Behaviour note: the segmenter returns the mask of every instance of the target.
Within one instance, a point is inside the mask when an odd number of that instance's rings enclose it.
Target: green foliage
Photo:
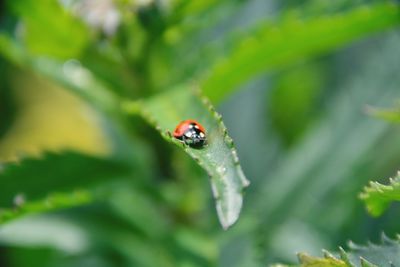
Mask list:
[[[347,267],[351,266],[349,265],[344,261],[340,259],[338,259],[327,253],[326,254],[324,258],[317,258],[310,256],[306,254],[300,253],[298,256],[301,266],[305,266],[305,267],[309,266],[322,267]]]
[[[79,95],[84,99],[101,110],[109,114],[115,114],[117,112],[119,101],[120,101],[117,95],[105,86],[94,76],[90,70],[86,68],[76,61],[69,61],[63,64],[57,61],[44,59],[30,60],[29,66],[35,71],[64,86],[65,88],[70,90],[74,93]]]
[[[12,40],[5,34],[0,32],[0,53],[3,57],[12,62],[16,64],[22,64],[23,55],[23,51],[21,51],[21,47],[12,42]]]
[[[382,119],[389,122],[396,123],[400,123],[400,108],[398,107],[388,109],[372,107],[367,107],[366,112],[370,115],[377,118]]]
[[[329,244],[343,242],[349,238],[362,239],[370,236],[359,229],[360,225],[381,231],[383,227],[366,226],[363,207],[356,197],[364,184],[383,170],[392,170],[398,166],[399,146],[398,132],[390,124],[370,118],[363,112],[367,103],[373,106],[387,104],[398,98],[398,80],[392,84],[387,83],[396,73],[400,56],[397,44],[398,38],[384,44],[382,50],[364,60],[356,75],[340,83],[340,88],[328,88],[330,95],[324,100],[329,103],[325,109],[320,109],[319,118],[306,132],[291,149],[287,150],[281,161],[273,161],[267,167],[256,193],[247,201],[252,205],[256,205],[257,215],[262,221],[259,228],[265,234],[259,238],[265,245],[264,251],[269,259],[277,252],[268,253],[268,249],[290,252],[304,250],[304,244],[310,244],[315,249],[327,246],[317,244]],[[290,236],[304,234],[301,244],[290,246]],[[337,233],[349,228],[338,238]],[[271,147],[276,139],[267,144]],[[380,89],[385,86],[385,95]],[[391,217],[395,226],[397,220]],[[269,133],[268,138],[274,137]],[[345,79],[341,74],[340,79]]]
[[[304,253],[299,253],[298,257],[301,267],[361,267],[396,266],[399,264],[400,254],[400,239],[392,240],[384,235],[383,234],[381,244],[374,244],[370,243],[366,246],[357,245],[351,242],[349,244],[349,250],[347,253],[344,249],[340,248],[340,253],[332,254],[328,251],[324,251],[324,258],[310,256]]]
[[[370,181],[368,186],[365,186],[363,192],[359,194],[359,198],[364,202],[369,213],[373,216],[377,217],[383,214],[387,209],[392,202],[396,201],[400,201],[400,173],[398,172],[396,177],[392,178],[389,178],[389,184],[385,185],[374,181]],[[367,109],[368,114],[372,116],[389,122],[396,123],[400,122],[399,116],[399,112],[398,108],[385,109],[381,108],[377,108],[368,106]]]
[[[48,196],[40,200],[34,201],[29,201],[25,204],[24,195],[17,195],[14,197],[14,201],[17,202],[14,207],[6,209],[0,208],[0,224],[3,224],[12,220],[17,219],[20,217],[32,214],[49,212],[61,210],[66,208],[77,207],[93,203],[95,201],[91,193],[87,191],[80,190],[69,193],[52,193]]]
[[[228,135],[227,130],[222,121],[221,115],[217,113],[207,99],[197,94],[190,88],[182,87],[144,101],[128,103],[124,104],[123,108],[126,112],[134,114],[138,112],[161,133],[166,140],[176,144],[192,157],[201,167],[205,169],[211,178],[211,183],[214,196],[216,200],[216,207],[221,224],[226,229],[236,222],[239,216],[243,201],[242,196],[244,190],[249,184],[242,171],[233,141]],[[204,126],[207,130],[206,134],[207,138],[207,146],[201,149],[194,149],[182,144],[171,135],[178,123],[187,119],[192,119],[196,120]]]
[[[30,158],[22,159],[20,163],[12,163],[2,166],[0,174],[0,187],[3,190],[0,196],[0,224],[26,214],[43,212],[53,210],[90,203],[95,200],[90,193],[82,190],[105,181],[114,179],[121,178],[132,173],[131,167],[125,163],[85,155],[74,152],[65,152],[61,154],[47,153],[39,158]]]
[[[280,134],[287,145],[290,145],[296,142],[299,137],[300,139],[303,133],[315,117],[315,113],[318,108],[316,104],[321,97],[324,80],[324,69],[322,64],[300,64],[300,65],[283,72],[278,75],[275,82],[274,87],[269,100],[269,110],[273,126]],[[301,79],[301,83],[297,82]]]
[[[389,3],[380,3],[375,5],[356,8],[346,13],[311,18],[304,20],[295,16],[288,15],[274,25],[268,22],[261,25],[246,38],[242,39],[234,48],[228,58],[224,59],[217,63],[203,83],[205,94],[213,101],[218,102],[228,95],[240,85],[255,75],[274,68],[279,68],[302,59],[331,51],[348,43],[365,36],[399,24],[399,14],[397,6]]]
[[[374,216],[380,216],[388,207],[391,202],[396,201],[400,201],[400,172],[395,178],[389,178],[389,185],[384,185],[377,182],[373,182],[371,181],[369,185],[364,188],[364,192],[360,193],[360,198],[365,202],[367,209],[370,214]]]
[[[399,97],[399,6],[392,1],[364,0],[351,1],[297,0],[206,1],[46,0],[39,4],[32,0],[9,0],[4,8],[0,6],[0,97],[0,131],[0,266],[12,267],[95,266],[259,267],[274,262],[296,263],[295,251],[317,252],[323,247],[332,248],[348,239],[361,240],[372,239],[383,230],[392,234],[400,231],[397,206],[378,220],[366,216],[362,204],[356,197],[362,185],[373,177],[381,177],[398,168],[400,140],[397,129],[386,122],[372,119],[365,114],[365,107],[387,106]],[[382,244],[363,246],[350,245],[349,252],[325,253],[322,258],[299,254],[300,266],[399,266],[399,241],[384,237]],[[373,214],[380,214],[392,200],[399,199],[399,177],[387,185],[372,183],[361,196]],[[180,121],[194,118],[205,127],[208,145],[200,149],[191,148],[172,137],[171,133]],[[398,122],[398,109],[366,108],[371,115]],[[213,205],[223,228],[230,231],[221,231]],[[206,173],[210,176],[211,192],[208,188]],[[238,94],[233,94],[241,85],[243,90]],[[214,108],[210,102],[223,104]],[[275,75],[262,75],[270,71]]]
[[[57,60],[39,57],[33,57],[22,48],[20,44],[7,35],[0,33],[0,52],[10,61],[22,67],[27,68],[44,76],[62,85],[66,88],[77,94],[90,103],[109,113],[115,113],[115,111],[118,107],[119,100],[116,94],[103,85],[93,74],[90,70],[81,65],[80,61],[72,60],[63,63]]]
[[[73,57],[79,55],[84,48],[88,40],[89,33],[82,23],[74,19],[71,14],[67,13],[56,1],[50,0],[44,0],[40,6],[35,0],[19,1],[7,1],[9,7],[15,15],[21,18],[24,24],[24,43],[29,51],[35,55],[45,55],[63,59]],[[45,35],[43,28],[45,24],[46,28]]]

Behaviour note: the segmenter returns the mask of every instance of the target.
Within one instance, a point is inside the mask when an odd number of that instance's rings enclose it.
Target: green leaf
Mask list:
[[[35,71],[57,83],[81,97],[101,110],[114,115],[119,111],[119,97],[95,77],[90,70],[81,65],[80,61],[74,60],[70,60],[62,64],[61,62],[54,60],[40,58],[38,59],[30,59],[26,65]]]
[[[340,252],[333,254],[327,251],[324,251],[324,257],[316,257],[310,256],[304,253],[299,253],[298,256],[301,267],[372,267],[399,266],[400,262],[400,243],[399,239],[391,240],[383,234],[381,244],[374,244],[370,243],[366,246],[357,245],[351,242],[349,244],[349,251],[347,252],[341,248],[339,248]]]
[[[274,80],[274,86],[267,104],[270,114],[272,126],[282,137],[282,141],[288,146],[293,144],[302,137],[302,133],[308,128],[315,119],[315,113],[319,111],[316,104],[321,97],[323,92],[326,67],[325,69],[323,64],[311,63],[313,64],[302,64],[284,71],[279,74]]]
[[[33,214],[41,213],[59,210],[73,207],[80,206],[91,203],[95,201],[93,194],[89,191],[81,190],[77,190],[69,193],[52,193],[48,196],[40,200],[24,203],[22,195],[18,196],[14,199],[22,201],[12,208],[4,209],[0,208],[0,225],[10,221],[26,215]]]
[[[28,158],[24,159],[19,163],[6,164],[2,166],[0,173],[0,209],[3,209],[0,213],[0,223],[27,213],[50,210],[87,203],[92,199],[89,193],[81,190],[104,181],[123,177],[130,174],[132,169],[127,164],[108,159],[98,158],[73,152],[64,152],[63,154],[47,153],[40,158]],[[14,211],[4,210],[11,207],[15,207]],[[77,190],[78,193],[72,193]]]
[[[14,1],[8,1],[9,8],[24,22],[24,41],[29,51],[37,55],[48,55],[64,59],[78,56],[87,43],[89,34],[83,23],[64,10],[58,1],[52,0],[44,0],[39,4],[34,0]]]
[[[271,161],[268,169],[275,168],[275,171],[268,171],[259,181],[256,194],[247,196],[248,205],[256,210],[257,219],[262,221],[257,229],[265,234],[260,238],[266,252],[266,259],[272,257],[278,240],[282,240],[282,235],[290,233],[297,235],[299,225],[305,227],[309,233],[302,239],[315,243],[326,244],[326,236],[344,239],[347,235],[342,230],[353,233],[359,231],[359,226],[365,219],[359,208],[360,203],[354,201],[361,188],[373,177],[377,177],[391,169],[400,156],[400,140],[397,131],[393,131],[393,126],[383,122],[372,119],[361,112],[367,103],[374,106],[387,106],[400,96],[398,86],[400,79],[396,72],[400,61],[399,36],[394,32],[382,41],[382,49],[368,50],[362,57],[362,65],[358,71],[347,80],[341,79],[333,91],[328,89],[326,108],[319,114],[320,120],[308,129],[307,133],[296,145],[286,152],[281,162]],[[271,133],[266,133],[273,139],[266,144],[272,147],[276,141]],[[279,251],[290,251],[283,241]],[[388,80],[393,78],[397,81],[388,84]],[[349,101],[349,92],[351,92],[351,101]],[[381,94],[384,87],[386,94]],[[379,69],[375,66],[386,66]],[[329,205],[329,213],[325,212]]]
[[[400,123],[400,106],[399,106],[392,108],[380,108],[372,107],[368,106],[366,110],[368,114],[372,116],[389,122],[396,123]]]
[[[16,64],[22,64],[23,62],[24,54],[20,44],[17,45],[16,42],[11,39],[7,34],[3,33],[0,32],[0,55],[10,61]]]
[[[275,24],[267,22],[262,24],[246,38],[241,40],[235,47],[227,58],[222,59],[214,67],[202,83],[205,95],[215,102],[221,101],[226,96],[232,92],[241,84],[262,72],[287,65],[305,58],[326,53],[351,42],[376,32],[395,26],[400,23],[398,6],[387,2],[372,5],[359,7],[346,13],[316,17],[305,20],[300,19],[296,16],[287,16]]]
[[[304,267],[312,266],[313,267],[345,267],[349,266],[344,261],[340,260],[328,255],[323,258],[316,258],[303,253],[299,253],[298,256],[299,260]]]
[[[181,12],[184,12],[186,16],[194,14],[196,14],[202,11],[207,10],[217,4],[218,4],[219,1],[211,0],[207,0],[203,1],[177,1],[177,3],[173,3],[178,6]]]
[[[389,185],[384,185],[377,182],[370,181],[369,186],[365,187],[363,192],[360,194],[360,198],[365,202],[367,209],[372,216],[378,216],[382,214],[388,207],[391,202],[396,201],[400,201],[400,172],[398,172],[397,177],[389,179]]]
[[[19,42],[8,35],[4,33],[0,33],[0,55],[4,56],[9,61],[21,67],[29,69],[44,76],[49,79],[61,85],[84,99],[101,110],[109,114],[115,115],[119,110],[119,97],[110,89],[100,82],[90,70],[86,68],[77,60],[73,59],[66,61],[66,62],[54,59],[38,57],[33,57],[25,50],[23,48]]]
[[[136,102],[128,102],[123,104],[123,109],[128,113],[134,114],[139,113],[151,124],[157,129],[166,140],[179,146],[194,159],[195,159],[200,166],[205,169],[211,178],[212,191],[216,200],[216,207],[220,222],[225,230],[237,221],[242,205],[242,198],[243,191],[249,184],[242,171],[232,139],[227,135],[227,130],[222,121],[221,117],[210,104],[207,99],[197,94],[189,88],[181,87],[159,95],[144,101]],[[201,149],[194,149],[187,146],[172,137],[171,132],[174,130],[178,123],[187,119],[195,119],[205,127],[208,142],[207,146]]]

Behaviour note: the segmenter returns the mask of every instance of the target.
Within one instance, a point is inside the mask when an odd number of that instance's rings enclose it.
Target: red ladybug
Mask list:
[[[173,136],[177,139],[194,148],[201,148],[205,146],[207,142],[206,137],[205,130],[203,126],[196,121],[194,120],[185,120],[178,124],[174,131]]]

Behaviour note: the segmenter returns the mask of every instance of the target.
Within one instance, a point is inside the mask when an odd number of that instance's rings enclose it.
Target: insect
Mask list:
[[[204,127],[196,121],[194,120],[186,120],[181,122],[180,122],[175,129],[173,135],[175,138],[181,141],[187,145],[193,148],[200,148],[204,147],[207,143],[206,135]]]

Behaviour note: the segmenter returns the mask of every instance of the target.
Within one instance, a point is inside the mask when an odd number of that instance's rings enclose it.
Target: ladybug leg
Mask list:
[[[172,138],[172,134],[168,129],[165,133],[168,137]]]
[[[182,147],[182,148],[186,148],[187,146],[187,145],[183,137],[179,137],[181,138],[175,138],[181,143]]]
[[[188,139],[184,134],[183,137],[182,135],[180,139],[184,145],[187,146],[188,144],[189,141],[190,143],[190,139]]]

